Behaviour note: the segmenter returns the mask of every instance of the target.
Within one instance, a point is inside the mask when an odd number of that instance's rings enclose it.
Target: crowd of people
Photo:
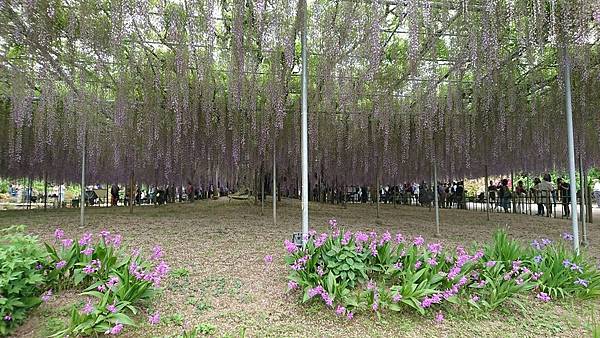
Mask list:
[[[209,184],[205,190],[202,185],[195,186],[189,181],[186,185],[178,186],[172,184],[164,185],[149,185],[145,187],[139,185],[135,185],[133,191],[134,194],[133,203],[138,205],[145,204],[150,204],[159,205],[168,203],[181,202],[192,202],[196,200],[217,198],[219,196],[226,196],[231,193],[230,189],[226,186],[221,185],[215,189],[214,184]],[[130,186],[120,186],[117,184],[113,184],[110,189],[111,201],[111,205],[116,206],[120,202],[125,205],[129,205],[131,200],[131,191]]]

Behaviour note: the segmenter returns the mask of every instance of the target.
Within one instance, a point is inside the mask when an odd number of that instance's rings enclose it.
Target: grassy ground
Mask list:
[[[162,245],[173,271],[163,291],[148,308],[161,311],[163,319],[158,327],[150,327],[142,317],[140,328],[127,330],[125,336],[134,337],[168,336],[182,333],[184,329],[203,324],[203,330],[213,336],[284,337],[344,336],[359,337],[495,336],[524,337],[554,336],[569,337],[589,336],[592,321],[600,322],[600,300],[584,301],[558,301],[542,304],[529,297],[524,297],[525,309],[510,305],[491,314],[479,315],[461,310],[452,315],[448,314],[443,324],[434,324],[433,315],[424,318],[411,313],[385,314],[379,319],[363,314],[350,321],[338,318],[320,304],[299,305],[297,297],[286,293],[287,269],[283,261],[283,241],[300,228],[300,206],[297,201],[286,201],[278,206],[278,226],[273,226],[269,204],[265,205],[265,216],[260,216],[260,208],[244,201],[220,200],[155,207],[137,207],[132,215],[127,208],[90,208],[87,215],[88,227],[79,229],[79,214],[77,210],[0,211],[0,227],[16,224],[26,224],[29,231],[49,240],[55,228],[60,225],[70,236],[78,236],[84,232],[106,229],[124,234],[124,244],[131,247],[140,246],[148,251],[155,245]],[[487,240],[498,227],[507,227],[510,235],[528,242],[535,238],[546,237],[557,239],[570,227],[570,221],[519,215],[492,214],[491,222],[486,221],[485,213],[453,210],[441,210],[443,242],[448,245],[465,244]],[[430,240],[434,239],[435,229],[433,212],[425,208],[382,206],[379,220],[374,205],[349,205],[346,209],[336,206],[314,204],[310,208],[311,226],[325,231],[327,219],[334,218],[352,230],[388,229],[409,236],[421,235]],[[61,325],[71,305],[79,302],[75,291],[63,294],[34,311],[29,321],[17,332],[16,336],[37,337],[45,336]],[[592,224],[590,228],[591,245],[588,253],[598,260],[600,253],[598,224]],[[274,255],[274,264],[268,268],[262,258],[268,254]]]

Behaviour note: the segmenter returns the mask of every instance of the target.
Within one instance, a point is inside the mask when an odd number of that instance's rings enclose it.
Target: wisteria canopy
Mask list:
[[[268,171],[275,155],[281,184],[296,187],[299,175],[300,153],[301,32],[305,16],[302,4],[294,0],[0,0],[0,176],[46,178],[58,181],[78,181],[85,145],[87,181],[96,182],[126,182],[132,177],[143,183],[215,182],[244,185],[252,181],[258,171]],[[566,166],[565,64],[571,64],[572,74],[575,149],[587,166],[600,164],[600,1],[596,0],[314,0],[307,3],[309,148],[310,174],[332,184],[372,184],[377,174],[390,184],[428,177],[435,158],[440,176],[453,178],[483,174],[485,165],[493,175],[516,170],[539,171]],[[564,47],[571,62],[561,56]]]

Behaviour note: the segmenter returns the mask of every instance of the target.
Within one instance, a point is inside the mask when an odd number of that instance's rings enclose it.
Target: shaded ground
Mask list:
[[[421,317],[412,313],[383,315],[381,319],[363,314],[350,321],[338,318],[320,304],[302,306],[295,295],[286,294],[286,276],[288,271],[283,262],[283,241],[300,228],[300,204],[296,201],[286,201],[278,207],[278,227],[273,226],[269,204],[265,204],[265,216],[260,216],[260,208],[244,201],[221,200],[155,207],[136,208],[133,215],[126,208],[93,208],[88,211],[88,227],[79,229],[79,210],[0,211],[0,227],[16,224],[27,224],[29,231],[45,239],[51,239],[53,231],[59,225],[70,236],[80,236],[83,232],[107,230],[124,234],[124,244],[131,247],[140,246],[148,252],[155,245],[162,245],[173,270],[181,269],[165,283],[167,287],[149,307],[162,313],[162,323],[155,328],[145,324],[145,318],[140,318],[141,326],[137,329],[128,329],[126,336],[135,337],[167,336],[183,332],[184,328],[202,324],[215,326],[214,336],[282,337],[345,336],[359,337],[490,336],[552,336],[575,337],[590,335],[589,326],[593,320],[600,324],[600,300],[580,302],[567,301],[542,304],[531,299],[525,299],[526,309],[509,307],[478,318],[472,313],[447,314],[445,323],[435,325],[432,317]],[[507,227],[510,235],[528,242],[535,238],[546,237],[557,239],[570,228],[570,221],[519,215],[492,214],[488,223],[484,213],[456,210],[441,210],[443,242],[448,245],[465,244],[489,239],[497,227]],[[311,226],[324,231],[328,219],[334,218],[352,230],[388,230],[410,236],[423,235],[426,240],[434,240],[435,229],[433,212],[425,208],[383,205],[378,220],[374,205],[349,205],[347,209],[337,206],[314,204],[310,208]],[[39,337],[47,335],[54,326],[59,326],[62,317],[77,298],[71,292],[63,299],[58,297],[36,310],[23,328],[18,332],[18,336]],[[591,242],[589,253],[597,259],[600,255],[599,224],[591,224],[589,231]],[[262,258],[269,253],[274,256],[274,264],[267,268]]]

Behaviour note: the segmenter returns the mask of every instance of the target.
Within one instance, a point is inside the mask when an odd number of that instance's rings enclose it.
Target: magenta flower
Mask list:
[[[85,274],[91,274],[95,272],[96,270],[93,266],[89,265],[85,266],[82,270]]]
[[[110,329],[105,332],[106,335],[116,335],[120,334],[123,328],[123,325],[121,324],[117,324],[112,328]]]
[[[421,261],[417,261],[414,266],[416,268],[414,269],[419,269],[421,267],[422,263]]]
[[[109,239],[110,233],[110,232],[106,230],[102,230],[101,232],[100,230],[100,237],[106,241]]]
[[[562,238],[565,240],[569,241],[573,241],[573,235],[569,233],[566,233],[566,232],[562,234]]]
[[[62,260],[58,262],[57,262],[55,266],[56,266],[56,269],[61,269],[67,265],[66,261]]]
[[[394,268],[398,270],[401,270],[403,268],[403,264],[402,262],[398,262],[394,264]]]
[[[273,259],[272,255],[268,255],[264,256],[264,261],[266,265],[270,265],[272,263]]]
[[[91,244],[93,235],[90,233],[86,233],[78,242],[80,246],[86,246]]]
[[[345,307],[344,307],[340,305],[338,305],[336,309],[336,315],[341,316],[342,314],[343,316],[346,310]]]
[[[496,265],[496,261],[489,261],[485,263],[486,267],[491,268],[489,267],[494,267]]]
[[[429,258],[427,261],[428,264],[433,267],[436,266],[437,266],[438,262],[433,258]]]
[[[94,308],[92,302],[88,300],[84,306],[82,310],[82,313],[86,315],[88,315],[94,311]]]
[[[352,232],[350,231],[346,231],[344,234],[342,239],[341,242],[342,245],[347,245],[350,241],[352,238]]]
[[[395,303],[399,302],[403,297],[401,294],[398,293],[396,294],[392,297],[392,301]]]
[[[92,255],[94,251],[94,248],[90,246],[87,246],[84,250],[80,251],[80,253],[85,255],[88,256]]]
[[[355,233],[355,239],[357,243],[365,242],[368,241],[369,237],[368,234],[364,233],[360,231],[359,231]]]
[[[163,252],[160,246],[156,246],[153,248],[153,252],[150,258],[153,260],[158,260],[163,256]]]
[[[371,280],[369,280],[367,284],[367,290],[374,290],[372,289],[376,288],[376,283]]]
[[[116,304],[116,300],[111,304],[106,306],[106,308],[109,312],[114,313],[118,312],[117,311]]]
[[[396,236],[396,242],[397,244],[404,243],[405,240],[402,234],[400,233],[399,232]]]
[[[289,282],[288,280],[288,289],[291,290],[296,290],[298,287],[298,283],[294,281],[290,280]]]
[[[74,241],[72,240],[74,239],[62,239],[61,242],[63,247],[68,248],[66,247],[71,247]]]
[[[112,276],[106,284],[109,288],[114,286],[114,285],[118,284],[119,280],[119,278],[115,276]]]
[[[317,248],[323,245],[327,239],[328,237],[327,233],[322,233],[314,242],[315,247]]]
[[[116,248],[120,247],[122,240],[122,236],[120,234],[116,234],[118,235],[114,235],[111,239],[111,242],[113,247]]]
[[[347,313],[347,318],[348,320],[352,320],[354,315],[353,312],[349,311]]]
[[[444,317],[441,311],[440,311],[436,314],[435,319],[436,323],[440,324],[441,323],[444,321]]]
[[[132,258],[135,258],[139,256],[140,252],[140,248],[135,248],[131,250],[131,254]]]
[[[388,230],[382,236],[381,240],[380,245],[382,245],[390,241],[391,241],[392,237]]]
[[[442,247],[441,243],[432,243],[428,244],[428,250],[435,255],[437,255],[442,251]]]
[[[284,243],[284,245],[288,253],[295,253],[298,249],[296,245],[292,242],[288,240],[285,240]]]
[[[41,299],[43,302],[47,302],[51,297],[53,294],[51,289],[42,294]]]
[[[333,229],[337,227],[337,220],[334,219],[330,219],[328,222],[331,229]]]
[[[106,287],[103,283],[101,286],[100,284],[97,288],[98,291],[102,293],[104,293],[106,291]]]
[[[369,247],[372,256],[375,257],[378,255],[377,247],[377,243],[374,239],[370,244]]]
[[[418,236],[417,238],[416,236],[413,242],[413,244],[417,246],[418,247],[422,246],[425,242],[422,236]]]
[[[544,302],[549,302],[551,299],[549,295],[543,292],[539,292],[537,296],[538,299]]]
[[[5,320],[3,321],[12,321],[12,316],[10,314],[6,314],[8,315],[5,315],[3,319]]]
[[[539,280],[539,279],[543,274],[543,272],[536,272],[532,274],[532,279],[535,281]]]
[[[471,298],[471,300],[474,302],[476,302],[481,298],[477,295],[473,295]]]
[[[56,240],[61,240],[64,236],[64,231],[62,229],[58,228],[57,228],[54,233],[54,238],[55,236]]]
[[[160,320],[160,314],[158,311],[153,314],[148,316],[148,320],[150,324],[151,325],[155,325],[159,324]]]

